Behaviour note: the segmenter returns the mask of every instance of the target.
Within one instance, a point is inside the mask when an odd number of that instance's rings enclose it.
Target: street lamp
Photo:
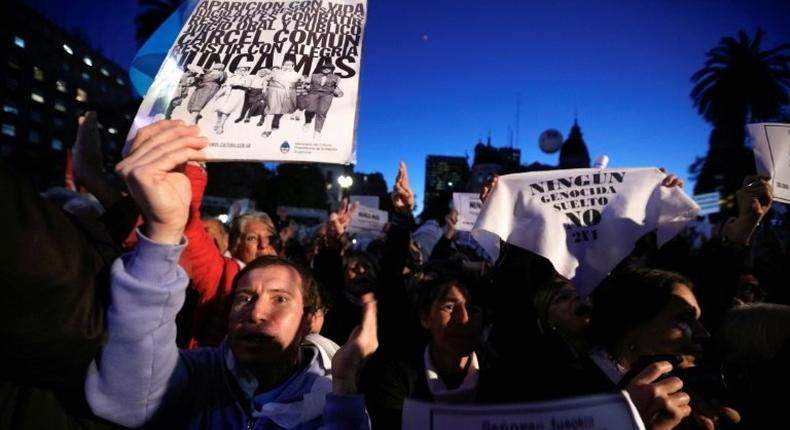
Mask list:
[[[338,202],[342,201],[344,190],[350,188],[353,184],[353,177],[350,175],[341,175],[337,177],[337,182],[339,186],[338,193]]]

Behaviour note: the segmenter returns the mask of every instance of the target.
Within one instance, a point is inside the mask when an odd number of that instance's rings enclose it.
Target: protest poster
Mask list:
[[[576,169],[532,172],[500,176],[496,186],[484,204],[472,234],[495,262],[497,258],[500,239],[548,258],[559,274],[573,281],[580,295],[588,295],[620,261],[631,253],[637,240],[651,231],[656,231],[658,246],[662,245],[682,230],[688,221],[694,219],[700,207],[678,187],[662,187],[661,182],[667,176],[657,168],[620,168],[616,169]]]
[[[361,206],[378,209],[380,208],[379,203],[379,197],[372,195],[349,195],[349,203],[354,204],[352,203],[359,202]]]
[[[617,393],[594,395],[542,402],[499,405],[461,405],[439,404],[406,399],[404,404],[402,428],[413,430],[446,430],[465,429],[488,430],[508,430],[513,429],[540,430],[581,429],[589,430],[626,429],[643,430],[644,425],[627,393]]]
[[[458,216],[458,221],[455,228],[460,231],[471,231],[479,215],[482,204],[478,194],[474,193],[453,193],[453,208],[457,210]]]
[[[388,212],[364,206],[360,206],[352,216],[349,222],[347,231],[362,236],[366,236],[374,238],[379,238],[385,236],[384,227],[388,221]]]
[[[756,165],[756,170],[759,175],[770,176],[774,194],[774,200],[784,203],[790,203],[790,124],[772,123],[757,123],[748,125],[748,129],[751,136]]]
[[[206,152],[209,160],[257,160],[287,162],[317,162],[345,164],[355,163],[355,134],[363,33],[367,12],[366,0],[316,0],[294,1],[230,0],[201,0],[187,19],[140,106],[128,136],[133,137],[139,128],[163,118],[181,119],[190,124],[197,123],[210,142]]]

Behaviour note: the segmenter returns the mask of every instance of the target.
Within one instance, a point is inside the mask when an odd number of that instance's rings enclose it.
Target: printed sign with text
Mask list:
[[[755,158],[757,173],[764,176],[770,176],[775,200],[785,203],[790,203],[790,124],[771,123],[748,124],[748,129],[752,138],[752,142]]]
[[[180,119],[190,124],[197,124],[210,142],[206,152],[210,160],[258,160],[288,162],[317,162],[345,164],[355,163],[355,133],[363,35],[367,14],[367,0],[315,0],[297,1],[229,0],[202,0],[186,21],[159,70],[138,111],[128,136],[135,136],[138,129],[161,119]]]
[[[360,206],[356,212],[352,216],[348,226],[348,232],[370,237],[377,238],[383,237],[385,233],[384,228],[388,220],[388,212],[364,206]]]
[[[445,430],[464,429],[487,430],[508,430],[513,429],[536,430],[578,429],[593,430],[643,430],[644,426],[627,393],[617,393],[579,397],[553,401],[518,404],[496,405],[457,405],[437,404],[406,399],[404,406],[402,428],[413,430]]]
[[[456,226],[457,230],[462,231],[471,231],[477,220],[482,204],[478,194],[474,193],[453,193],[453,208],[458,211],[458,222]]]

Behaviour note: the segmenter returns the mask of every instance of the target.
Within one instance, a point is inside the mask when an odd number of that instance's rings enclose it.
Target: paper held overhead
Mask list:
[[[367,14],[367,0],[340,0],[329,2],[295,2],[203,0],[191,9],[151,84],[139,109],[129,136],[134,136],[138,129],[161,119],[180,119],[190,124],[197,124],[210,142],[206,152],[210,160],[255,160],[285,162],[314,162],[348,164],[356,162],[356,130],[363,35]],[[171,28],[178,19],[175,15],[169,22]]]

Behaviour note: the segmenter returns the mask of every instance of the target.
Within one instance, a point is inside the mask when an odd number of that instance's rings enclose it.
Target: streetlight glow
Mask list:
[[[339,184],[341,188],[348,188],[352,186],[353,184],[353,179],[350,175],[348,176],[344,175],[340,175],[337,179],[337,183]]]

